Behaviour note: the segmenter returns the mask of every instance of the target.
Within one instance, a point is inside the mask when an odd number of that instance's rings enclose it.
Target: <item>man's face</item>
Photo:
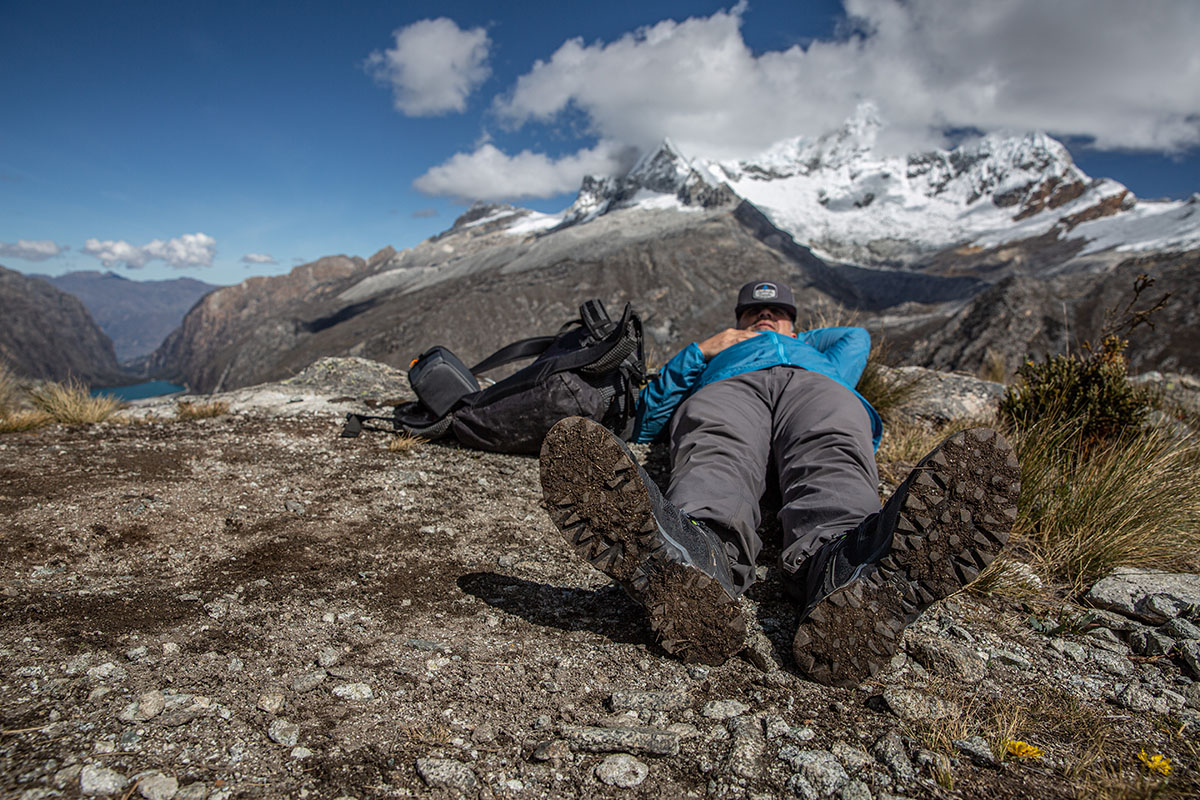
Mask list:
[[[747,309],[739,316],[737,327],[744,330],[763,331],[772,331],[789,336],[794,336],[794,324],[787,310],[778,306],[758,306]]]

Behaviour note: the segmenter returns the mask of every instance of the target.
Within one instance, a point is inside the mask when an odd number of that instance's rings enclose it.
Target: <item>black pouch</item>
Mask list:
[[[449,350],[441,346],[435,346],[423,353],[412,363],[408,375],[410,385],[421,403],[439,417],[443,416],[464,396],[480,391],[479,383],[469,369]]]

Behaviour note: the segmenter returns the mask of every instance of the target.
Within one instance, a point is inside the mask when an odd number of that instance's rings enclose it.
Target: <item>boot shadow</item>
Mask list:
[[[496,609],[521,618],[534,625],[557,628],[564,631],[589,631],[617,643],[653,645],[653,637],[642,607],[635,602],[615,583],[593,590],[558,586],[535,582],[491,572],[473,572],[459,577],[457,582],[460,589]]]

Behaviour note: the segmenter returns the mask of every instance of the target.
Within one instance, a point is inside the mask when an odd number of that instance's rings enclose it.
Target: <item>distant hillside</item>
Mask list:
[[[45,281],[0,266],[0,358],[19,374],[31,378],[62,380],[74,377],[95,385],[120,383],[124,377],[116,359],[112,342],[96,324],[81,301]]]
[[[171,331],[178,326],[187,312],[198,300],[218,286],[189,278],[152,281],[130,280],[112,272],[80,271],[53,277],[40,276],[58,288],[79,298],[99,325],[112,340],[117,358],[123,362],[148,354],[157,348]]]

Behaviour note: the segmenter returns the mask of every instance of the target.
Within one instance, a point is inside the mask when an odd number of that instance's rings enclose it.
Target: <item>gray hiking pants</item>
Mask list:
[[[789,590],[803,592],[795,577],[807,558],[824,543],[853,528],[868,515],[879,510],[878,479],[868,414],[854,393],[824,375],[794,367],[780,366],[728,378],[705,386],[683,402],[672,417],[670,433],[672,474],[667,497],[677,507],[695,518],[724,527],[734,539],[726,542],[740,594],[754,582],[756,560],[763,545],[756,531],[761,521],[759,502],[765,491],[769,464],[773,462],[779,480],[783,545],[781,564]]]

